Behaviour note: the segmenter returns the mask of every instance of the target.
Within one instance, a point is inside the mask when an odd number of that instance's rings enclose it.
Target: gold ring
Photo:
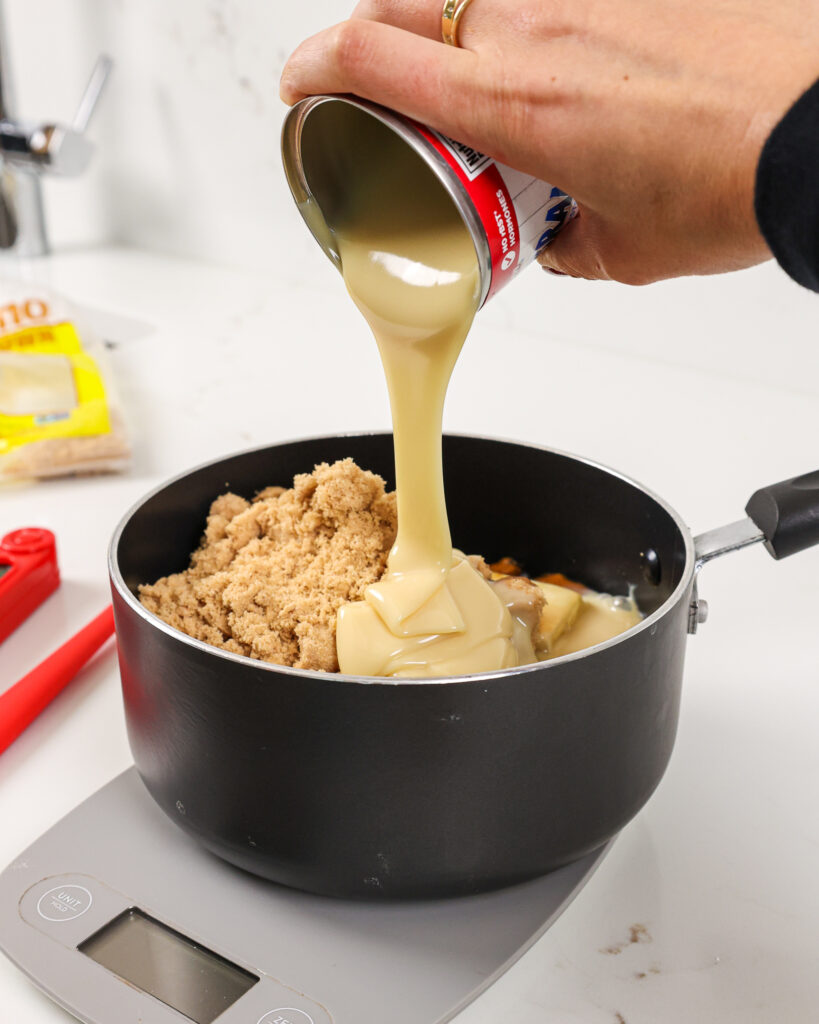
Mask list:
[[[458,25],[471,0],[444,0],[442,16],[442,36],[444,43],[453,46],[459,46],[458,39]]]

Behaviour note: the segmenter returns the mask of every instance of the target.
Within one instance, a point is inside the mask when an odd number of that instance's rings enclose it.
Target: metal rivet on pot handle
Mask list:
[[[754,493],[746,506],[745,511],[763,533],[765,546],[773,558],[780,559],[819,544],[819,470],[762,488]]]

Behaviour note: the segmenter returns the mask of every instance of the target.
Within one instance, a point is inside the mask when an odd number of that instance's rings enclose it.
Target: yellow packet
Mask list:
[[[124,468],[130,454],[122,420],[109,383],[100,363],[103,358],[102,346],[94,338],[84,343],[75,322],[59,316],[70,312],[64,302],[29,296],[0,306],[0,478],[45,477],[74,473],[108,471]]]

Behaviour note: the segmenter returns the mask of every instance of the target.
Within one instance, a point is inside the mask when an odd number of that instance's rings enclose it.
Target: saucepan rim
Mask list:
[[[196,639],[169,625],[144,607],[126,584],[119,569],[117,554],[123,532],[139,509],[167,487],[202,470],[233,458],[275,448],[317,441],[351,438],[392,436],[390,431],[357,431],[332,434],[322,434],[284,440],[237,451],[201,463],[166,480],[144,495],[128,509],[116,527],[108,548],[108,570],[113,586],[124,602],[150,626],[158,629],[173,639],[206,654],[249,668],[330,683],[401,686],[434,685],[483,682],[512,677],[530,672],[547,670],[592,656],[626,641],[645,630],[649,630],[675,606],[688,587],[695,568],[695,549],[691,532],[674,508],[658,495],[632,478],[597,461],[543,445],[501,437],[446,431],[445,437],[510,444],[568,458],[604,472],[636,488],[653,500],[667,513],[677,527],[685,544],[685,563],[678,585],[659,607],[639,623],[616,637],[590,648],[532,664],[489,672],[433,678],[391,678],[353,675],[298,668],[266,662],[224,650]]]

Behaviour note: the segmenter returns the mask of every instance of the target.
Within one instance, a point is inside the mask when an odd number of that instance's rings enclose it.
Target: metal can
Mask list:
[[[348,95],[323,95],[306,98],[292,107],[285,118],[282,134],[282,157],[288,184],[305,221],[326,254],[341,269],[326,208],[333,205],[333,193],[344,187],[343,180],[331,172],[338,167],[340,147],[355,146],[354,131],[345,136],[345,123],[354,126],[356,118],[373,117],[407,144],[433,171],[457,207],[475,245],[480,270],[481,288],[480,305],[506,285],[540,253],[577,211],[574,200],[557,187],[502,164],[411,119],[379,105]]]

